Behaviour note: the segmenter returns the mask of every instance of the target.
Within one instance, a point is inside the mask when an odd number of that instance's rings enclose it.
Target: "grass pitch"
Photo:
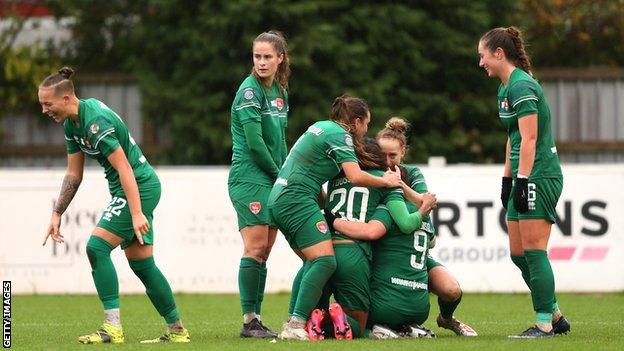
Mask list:
[[[438,311],[436,300],[432,298],[432,308],[428,321],[424,324],[439,335],[436,339],[422,340],[357,340],[350,342],[328,340],[317,342],[278,341],[272,344],[269,340],[244,340],[237,337],[241,324],[238,295],[197,295],[177,294],[176,298],[184,323],[191,333],[192,342],[188,344],[150,345],[138,344],[140,340],[156,337],[165,331],[164,323],[153,308],[145,295],[125,295],[121,296],[122,321],[127,341],[122,345],[82,345],[77,343],[77,336],[95,331],[101,322],[102,316],[100,301],[93,295],[13,296],[12,313],[12,348],[22,350],[113,350],[287,350],[291,351],[306,350],[413,350],[417,349],[428,350],[555,350],[559,351],[578,350],[624,350],[624,293],[610,294],[558,294],[559,305],[573,326],[570,334],[549,340],[508,340],[506,336],[523,331],[534,322],[529,294],[465,294],[456,315],[476,329],[480,336],[475,338],[460,338],[448,331],[438,328],[434,321]],[[289,295],[285,294],[266,295],[263,310],[263,322],[277,332],[286,317]]]

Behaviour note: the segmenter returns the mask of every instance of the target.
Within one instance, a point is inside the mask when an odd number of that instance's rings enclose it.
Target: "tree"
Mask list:
[[[428,155],[444,155],[452,162],[485,162],[502,161],[505,138],[497,120],[493,95],[498,84],[477,67],[476,47],[479,36],[490,28],[507,23],[508,15],[516,10],[513,0],[470,2],[451,0],[391,3],[372,1],[323,0],[291,1],[220,0],[184,2],[165,0],[148,1],[98,0],[90,2],[68,0],[49,2],[59,16],[74,16],[73,34],[67,57],[82,69],[131,72],[137,79],[142,91],[144,117],[169,135],[170,142],[166,162],[177,164],[229,164],[231,155],[231,140],[229,136],[230,105],[237,87],[251,69],[251,42],[259,33],[271,29],[281,30],[286,34],[290,49],[293,75],[290,88],[289,145],[314,121],[327,118],[332,101],[336,96],[347,93],[365,98],[372,108],[371,134],[379,130],[389,116],[403,116],[412,123],[410,162],[425,162]]]
[[[550,67],[624,66],[624,0],[604,0],[594,1],[572,0],[525,0],[523,4],[522,15],[519,19],[526,29],[528,42],[531,44],[530,53],[535,61],[541,66]]]
[[[396,4],[361,1],[356,4],[349,1],[262,1],[243,0],[198,2],[181,6],[171,1],[157,1],[134,30],[134,67],[143,91],[146,115],[171,133],[173,144],[169,158],[174,163],[229,164],[231,139],[223,136],[229,134],[229,108],[237,87],[251,67],[251,42],[256,35],[270,28],[285,31],[290,46],[292,67],[291,94],[291,112],[288,132],[290,143],[314,121],[327,118],[333,98],[345,92],[365,98],[371,105],[373,114],[372,133],[381,128],[389,116],[400,115],[412,122],[411,162],[424,162],[428,155],[444,155],[452,162],[489,162],[502,160],[505,138],[497,120],[493,97],[497,83],[488,79],[477,66],[476,45],[481,33],[505,20],[497,15],[513,8],[511,2],[430,1]]]
[[[8,113],[31,111],[37,107],[37,88],[40,82],[58,66],[58,58],[45,43],[38,42],[19,46],[15,45],[17,36],[22,29],[28,16],[19,16],[10,5],[3,9],[9,12],[3,18],[3,22],[0,28],[0,81],[0,118]],[[32,9],[36,4],[30,4]]]

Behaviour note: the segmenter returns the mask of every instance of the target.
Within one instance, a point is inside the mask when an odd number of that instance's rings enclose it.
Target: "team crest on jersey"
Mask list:
[[[94,134],[96,134],[99,130],[99,125],[95,123],[93,123],[90,127],[90,131]]]
[[[255,215],[256,215],[260,212],[262,207],[260,202],[252,202],[249,204],[249,208],[251,212]]]
[[[251,100],[254,96],[254,92],[252,88],[246,88],[243,95],[246,100]]]
[[[324,221],[320,221],[316,223],[316,226],[319,231],[323,233],[327,233],[328,229],[328,226],[326,222]]]
[[[284,107],[284,100],[282,98],[278,98],[274,101],[276,102],[276,107],[280,110],[282,110]]]
[[[501,108],[507,111],[509,109],[509,105],[508,100],[506,97],[502,102],[501,100]]]
[[[353,140],[351,135],[347,134],[346,136],[345,134],[345,144],[348,146],[352,147],[353,145]]]

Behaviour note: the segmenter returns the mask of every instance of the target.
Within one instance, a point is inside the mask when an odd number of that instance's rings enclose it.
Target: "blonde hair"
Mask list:
[[[383,138],[391,138],[399,141],[401,147],[407,148],[407,139],[406,135],[409,127],[409,122],[402,118],[398,117],[392,117],[385,123],[385,128],[378,132],[377,137],[378,139]]]

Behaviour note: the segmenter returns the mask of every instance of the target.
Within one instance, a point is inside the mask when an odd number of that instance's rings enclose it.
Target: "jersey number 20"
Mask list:
[[[347,193],[347,189],[343,188],[338,188],[332,191],[329,196],[330,204],[336,196],[340,196],[338,202],[331,210],[332,213],[339,213],[344,218],[350,221],[354,221],[365,222],[369,196],[369,190],[364,187],[353,187]],[[354,207],[356,194],[361,194],[361,199],[360,203],[359,216],[354,217]],[[339,210],[344,209],[345,202],[346,204],[346,213]]]

